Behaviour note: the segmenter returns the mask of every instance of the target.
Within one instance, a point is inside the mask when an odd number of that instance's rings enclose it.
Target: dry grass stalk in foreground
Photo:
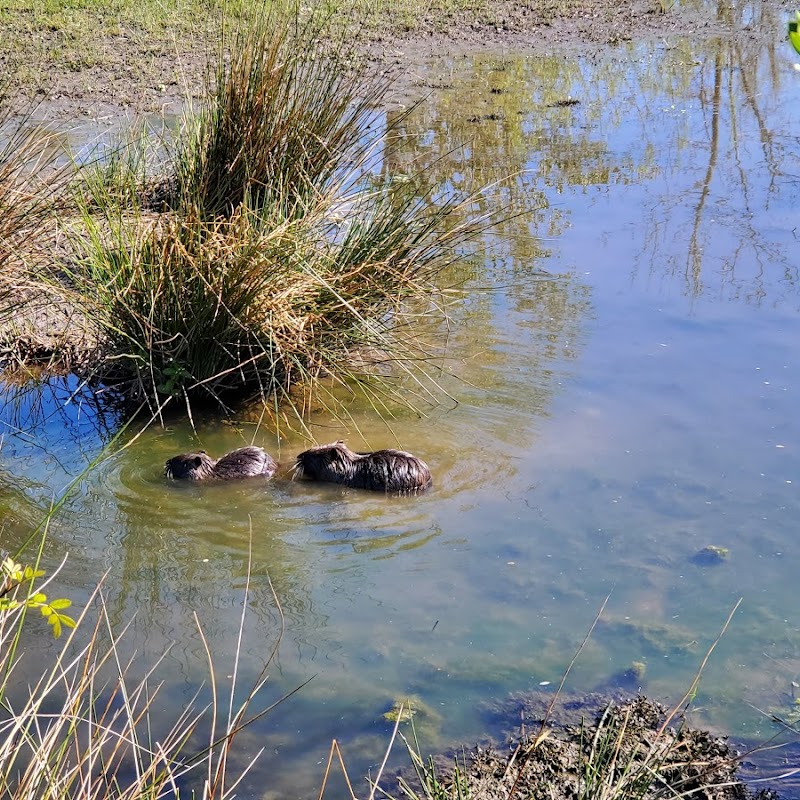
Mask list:
[[[263,670],[243,699],[234,704],[239,653],[235,654],[229,700],[218,690],[215,667],[208,650],[211,697],[209,706],[198,705],[199,693],[183,708],[169,730],[156,740],[153,733],[163,727],[158,701],[161,684],[153,684],[157,663],[139,680],[130,677],[137,666],[133,660],[124,662],[120,646],[124,633],[113,632],[99,587],[50,666],[42,670],[40,658],[33,668],[16,647],[24,617],[20,611],[0,614],[0,784],[9,800],[35,797],[41,800],[128,798],[175,796],[188,786],[196,798],[233,798],[237,786],[260,753],[256,754],[238,775],[229,774],[228,765],[234,739],[239,732],[278,704],[246,717],[253,701],[266,682],[266,670],[277,650],[280,634]],[[189,753],[189,747],[206,734],[208,743],[197,752]],[[246,588],[239,633],[241,645],[247,602]],[[93,607],[97,608],[97,621],[92,625],[89,619]]]

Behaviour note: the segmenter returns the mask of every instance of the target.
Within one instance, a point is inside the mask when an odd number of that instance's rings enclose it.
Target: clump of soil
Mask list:
[[[437,762],[436,780],[455,796],[467,796],[474,800],[558,800],[583,797],[638,798],[649,800],[666,797],[690,797],[705,800],[773,800],[779,796],[767,789],[754,794],[736,775],[737,757],[726,741],[704,730],[689,727],[680,716],[670,719],[664,707],[643,697],[618,703],[596,695],[563,699],[547,714],[552,695],[538,692],[515,696],[491,712],[505,715],[509,722],[515,718],[518,732],[521,719],[528,732],[504,749],[495,745],[475,749],[457,768],[441,769]]]

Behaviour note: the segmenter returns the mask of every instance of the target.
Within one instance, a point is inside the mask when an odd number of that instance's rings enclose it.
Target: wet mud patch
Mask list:
[[[482,54],[520,50],[533,54],[557,50],[566,56],[590,54],[608,46],[638,40],[659,40],[680,36],[721,36],[754,39],[784,34],[751,24],[741,24],[733,14],[720,15],[715,3],[680,4],[663,0],[625,0],[612,4],[599,4],[590,0],[538,0],[522,3],[515,0],[484,0],[478,3],[443,7],[435,3],[410,15],[388,7],[372,18],[344,7],[338,12],[376,69],[390,73],[395,81],[394,98],[403,103],[440,86],[438,78],[431,74],[431,63],[444,55],[456,61]],[[108,28],[98,23],[91,38],[84,42],[74,29],[68,35],[22,14],[3,20],[0,29],[9,46],[0,56],[0,67],[9,78],[11,94],[35,94],[39,102],[36,118],[60,122],[84,118],[126,128],[135,114],[179,114],[185,103],[199,97],[219,44],[219,24],[212,15],[177,32],[173,28],[147,30],[132,24]],[[793,10],[788,0],[766,0],[764,5]]]
[[[503,733],[506,745],[499,745],[496,741],[471,751],[434,759],[432,763],[438,784],[452,791],[452,796],[464,796],[479,800],[508,800],[512,797],[539,800],[601,796],[625,798],[691,797],[706,800],[776,800],[780,796],[770,789],[753,790],[738,776],[739,753],[724,739],[708,731],[689,726],[683,717],[646,698],[624,699],[601,693],[562,696],[551,708],[553,693],[537,691],[516,694],[485,709],[490,727]],[[414,784],[407,774],[400,778]]]

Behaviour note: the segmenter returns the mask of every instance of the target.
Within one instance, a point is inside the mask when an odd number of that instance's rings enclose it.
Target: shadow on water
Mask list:
[[[718,37],[629,45],[607,54],[576,57],[509,53],[431,67],[441,85],[404,124],[384,168],[388,174],[422,169],[444,188],[499,181],[482,196],[483,209],[525,209],[485,235],[479,259],[457,268],[470,291],[452,311],[453,327],[435,334],[447,345],[439,379],[459,403],[417,415],[401,410],[387,427],[366,404],[351,402],[349,426],[320,410],[310,421],[319,442],[345,436],[354,450],[401,445],[433,466],[435,489],[419,498],[391,498],[288,480],[292,459],[308,442],[290,433],[279,438],[244,416],[233,423],[205,420],[154,427],[88,477],[51,530],[52,560],[72,554],[58,590],[78,599],[106,571],[109,605],[118,625],[134,617],[128,644],[147,662],[175,642],[163,667],[176,703],[204,678],[202,644],[192,621],[196,611],[214,654],[233,653],[250,550],[253,563],[244,673],[256,673],[281,623],[269,582],[281,600],[287,628],[267,701],[314,675],[314,681],[246,736],[268,749],[243,792],[308,795],[319,783],[331,738],[342,740],[354,776],[380,760],[390,727],[382,716],[398,698],[416,694],[429,711],[424,750],[485,735],[480,702],[527,686],[557,682],[604,596],[612,590],[608,611],[569,679],[576,690],[600,687],[638,661],[646,665],[641,687],[656,699],[680,697],[730,609],[742,594],[745,601],[709,667],[697,699],[700,721],[741,737],[766,737],[774,731],[765,713],[790,714],[792,681],[800,681],[800,636],[794,605],[798,462],[796,339],[798,331],[794,215],[800,196],[797,174],[799,82],[780,40],[784,22],[765,6],[719,7]],[[67,420],[54,415],[64,396],[41,394],[37,417],[6,403],[0,463],[0,501],[8,515],[4,534],[17,537],[96,452],[114,427],[70,404]],[[195,487],[171,484],[161,476],[165,458],[201,446],[216,455],[252,441],[279,457],[282,472],[270,482]],[[727,553],[711,561],[697,557],[709,545]],[[754,34],[730,34],[745,22]]]

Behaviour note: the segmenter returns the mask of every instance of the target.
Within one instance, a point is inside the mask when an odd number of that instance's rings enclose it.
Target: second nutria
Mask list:
[[[432,485],[432,477],[429,468],[423,461],[409,453],[391,449],[381,450],[368,453],[357,453],[350,450],[342,440],[333,443],[314,447],[299,454],[294,469],[294,477],[337,483],[350,487],[395,493],[411,494],[427,489]]]
[[[233,451],[216,460],[212,458],[204,451],[182,454],[169,459],[165,465],[165,475],[169,478],[197,481],[218,479],[225,480],[262,476],[269,480],[275,472],[278,465],[261,447],[247,446]]]

